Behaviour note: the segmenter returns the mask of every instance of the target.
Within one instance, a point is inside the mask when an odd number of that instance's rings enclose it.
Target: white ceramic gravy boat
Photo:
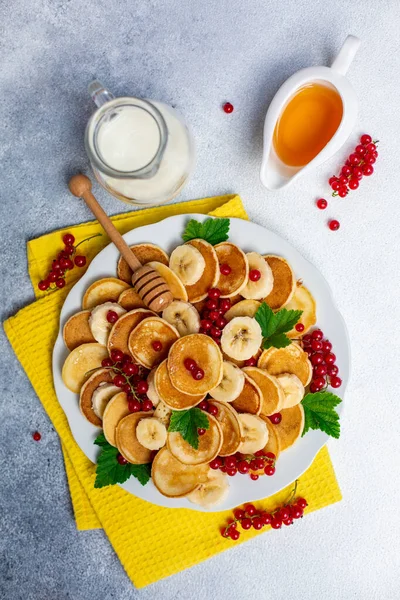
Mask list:
[[[330,67],[321,66],[305,68],[297,72],[284,82],[274,97],[267,111],[264,128],[263,157],[260,174],[262,184],[268,189],[272,191],[283,189],[299,177],[327,160],[340,149],[351,133],[357,117],[358,105],[356,94],[351,84],[345,76],[350,65],[360,45],[360,39],[350,34],[346,39],[338,55]],[[273,143],[273,137],[275,126],[287,103],[301,87],[312,82],[329,84],[334,87],[341,97],[343,105],[343,115],[339,126],[332,138],[315,158],[304,166],[289,166],[283,163],[276,154]]]

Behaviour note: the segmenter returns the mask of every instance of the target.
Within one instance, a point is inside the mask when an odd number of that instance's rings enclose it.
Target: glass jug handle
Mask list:
[[[95,80],[90,83],[88,87],[88,91],[92,99],[98,108],[99,108],[106,103],[114,99],[114,95],[106,89],[104,87],[98,80]]]

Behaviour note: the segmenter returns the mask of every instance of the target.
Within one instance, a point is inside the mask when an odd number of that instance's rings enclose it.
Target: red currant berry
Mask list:
[[[254,282],[258,281],[261,277],[261,272],[257,269],[251,269],[249,273],[249,277],[250,281]]]
[[[207,309],[208,309],[211,311],[217,310],[218,304],[217,300],[213,299],[209,299],[208,301],[207,299],[206,305]]]
[[[363,134],[360,138],[360,140],[361,144],[366,145],[367,145],[372,142],[372,140],[371,136],[367,134]]]
[[[201,436],[205,434],[206,433],[206,429],[202,428],[198,428],[198,430],[197,431],[199,436]]]
[[[346,186],[348,181],[348,178],[345,176],[343,175],[339,177],[339,182],[342,186]],[[348,168],[350,168],[349,166]]]
[[[263,523],[262,519],[259,517],[255,517],[252,521],[252,525],[254,529],[259,530],[261,530],[264,524]]]
[[[210,320],[213,322],[215,322],[219,317],[220,316],[218,310],[212,310],[210,313]]]
[[[330,383],[331,387],[335,388],[339,388],[342,384],[342,382],[341,378],[335,376],[331,376],[333,377],[330,377]]]
[[[125,465],[129,462],[119,453],[117,456],[117,460],[120,465]]]
[[[279,516],[282,520],[283,521],[290,518],[291,516],[291,511],[289,507],[284,506],[279,510],[278,514]]]
[[[141,409],[141,405],[139,401],[135,399],[133,400],[128,402],[128,408],[130,412],[139,412]]]
[[[331,185],[332,190],[334,191],[338,191],[341,186],[338,180],[335,180]]]
[[[332,353],[328,353],[324,355],[324,361],[326,365],[332,365],[335,363],[336,359],[336,355]]]
[[[349,184],[348,183],[350,189],[353,190],[357,189],[359,186],[359,182],[358,180],[353,178],[354,179],[350,179]]]
[[[320,353],[314,353],[310,358],[312,364],[315,365],[321,364],[324,360],[324,358],[322,354]]]
[[[220,301],[220,310],[221,310],[223,314],[229,310],[231,306],[231,302],[229,298],[225,298]]]
[[[322,390],[325,386],[326,385],[326,381],[324,377],[316,377],[318,378],[314,379],[312,383],[313,389],[312,391],[315,392]]]
[[[125,377],[123,375],[119,374],[118,374],[114,377],[113,381],[114,385],[121,388],[125,385],[126,381]]]
[[[208,411],[209,405],[208,401],[207,400],[202,400],[198,405],[199,410]]]
[[[234,109],[234,107],[230,102],[226,102],[225,104],[224,102],[223,108],[224,112],[228,114],[232,113]]]
[[[323,344],[321,341],[314,339],[311,344],[311,346],[312,350],[317,351],[321,350],[323,348]]]
[[[339,221],[335,220],[331,220],[328,225],[329,225],[330,230],[335,231],[339,229],[340,228],[340,224]]]
[[[247,518],[243,518],[241,522],[241,526],[244,530],[248,530],[251,528],[252,524],[252,523],[251,519]]]
[[[337,181],[337,177],[336,176],[332,176],[328,181],[328,182],[330,186],[335,182]]]
[[[275,471],[275,467],[271,465],[266,465],[264,469],[264,471],[265,475],[270,476],[274,475]]]
[[[42,291],[46,291],[49,287],[50,284],[48,280],[41,280],[38,284],[38,288]]]
[[[265,463],[263,459],[264,458],[258,457],[255,461],[256,465],[256,469],[259,470],[263,469],[265,467]]]
[[[200,322],[200,327],[205,331],[207,331],[211,329],[212,325],[212,321],[207,319],[202,319]]]
[[[250,504],[247,504],[245,507],[245,511],[247,515],[251,517],[252,516],[256,513],[256,509],[254,505]]]
[[[216,417],[218,414],[218,409],[215,405],[211,405],[211,403],[208,408],[208,413],[213,416]]]
[[[372,143],[367,144],[366,149],[368,152],[372,152],[376,150],[376,146],[375,144],[371,142]]]
[[[242,509],[237,509],[234,511],[234,515],[235,519],[239,520],[239,521],[244,518],[245,518],[245,511]]]
[[[112,362],[111,358],[106,358],[102,360],[102,367],[109,367],[113,366],[113,360]]]
[[[352,153],[351,155],[350,153],[349,159],[348,159],[351,165],[356,166],[361,162],[361,158],[358,154],[354,153]]]
[[[127,375],[129,376],[136,375],[139,373],[139,369],[138,365],[132,363],[128,363],[123,366],[123,372]]]
[[[146,394],[148,390],[149,387],[147,381],[143,380],[140,380],[137,384],[136,389],[138,394]]]
[[[147,399],[143,401],[142,406],[142,410],[146,412],[149,411],[150,411],[153,409],[153,405],[151,401],[148,399]]]
[[[191,372],[193,379],[197,380],[198,381],[202,380],[204,377],[204,371],[200,368],[196,368],[196,369],[191,371]]]
[[[293,524],[293,520],[290,516],[289,518],[282,521],[285,526],[289,526]]]
[[[368,176],[372,175],[372,174],[374,171],[373,166],[368,164],[364,164],[362,168],[363,172],[363,175]]]
[[[356,146],[355,151],[358,155],[362,157],[366,154],[367,150],[368,149],[364,146],[360,144]]]
[[[115,323],[118,319],[118,315],[115,311],[111,310],[110,309],[107,313],[106,317],[108,322],[112,324]]]
[[[208,291],[208,297],[211,299],[216,300],[220,297],[221,293],[221,291],[217,288],[210,288]]]
[[[217,457],[215,459],[211,461],[209,465],[213,470],[217,470],[218,469],[222,466],[222,462],[221,458]]]
[[[227,475],[232,477],[236,475],[237,473],[237,469],[235,468],[226,468],[226,471]]]
[[[329,365],[327,368],[327,374],[330,376],[335,376],[338,374],[339,370],[337,366],[333,364],[334,365]]]
[[[352,174],[352,169],[350,166],[346,165],[344,165],[341,170],[341,175],[345,177],[346,179],[345,184],[348,176]],[[340,182],[340,179],[339,180]]]
[[[67,233],[62,238],[65,245],[71,246],[73,245],[75,241],[75,237],[72,234],[68,233]]]
[[[303,323],[297,323],[295,326],[296,331],[301,332],[299,333],[303,332],[305,328]]]
[[[243,460],[238,463],[238,469],[239,473],[244,474],[248,473],[249,471],[249,466],[248,462]]]
[[[226,276],[230,274],[232,270],[230,266],[227,264],[221,264],[220,266],[220,270],[221,274]]]
[[[276,460],[276,456],[275,454],[271,452],[268,452],[264,455],[270,460]]]
[[[250,478],[255,481],[259,479],[259,475],[255,473],[250,473]]]
[[[72,260],[70,259],[66,259],[65,262],[65,266],[64,268],[68,270],[72,270],[74,268],[74,264]]]
[[[228,468],[232,468],[236,467],[237,463],[237,459],[236,456],[232,455],[225,458],[225,466]]]
[[[245,360],[245,366],[251,366],[249,367],[256,366],[257,362],[257,359],[254,357],[248,358],[250,359]]]
[[[131,386],[127,383],[125,383],[122,388],[122,391],[126,393],[128,395],[132,395],[132,393]]]
[[[307,345],[311,344],[312,338],[311,334],[305,334],[302,339],[303,345],[307,346]]]
[[[361,179],[363,175],[363,171],[361,167],[354,167],[353,172],[353,178],[355,178],[359,180]]]
[[[313,340],[317,340],[321,341],[323,338],[323,331],[322,333],[321,329],[316,329],[311,333],[311,337]]]
[[[264,525],[270,525],[272,521],[272,515],[266,512],[264,512],[261,514],[261,518],[262,520]]]
[[[296,504],[295,504],[293,505],[292,506],[292,510],[291,508],[292,515],[291,515],[293,519],[298,519],[302,517],[304,513],[303,509],[301,507]]]
[[[114,362],[115,363],[123,360],[123,357],[124,355],[122,351],[118,349],[112,349],[111,352],[111,358]]]
[[[329,340],[325,340],[323,343],[323,348],[321,349],[325,352],[330,352],[332,348],[332,344]]]
[[[32,435],[33,440],[36,441],[40,441],[42,436],[41,435],[38,431],[35,431]]]
[[[257,466],[255,458],[254,460],[253,458],[250,462],[250,470],[256,471],[257,470]]]
[[[162,350],[163,346],[162,342],[160,340],[156,340],[152,342],[152,347],[155,352],[159,352]]]
[[[327,366],[324,364],[319,364],[314,367],[313,372],[314,376],[318,377],[322,377],[326,375],[327,373]]]
[[[76,255],[74,261],[76,266],[79,267],[84,267],[86,264],[86,257],[82,255]]]
[[[66,269],[68,264],[71,262],[69,258],[61,258],[59,262],[60,268],[65,270]]]
[[[213,326],[210,331],[210,333],[213,338],[217,338],[221,337],[222,333],[221,329],[218,328]]]
[[[184,361],[184,365],[187,370],[192,372],[197,368],[197,364],[194,360],[190,358],[186,358]]]
[[[66,284],[65,279],[61,278],[58,278],[55,283],[57,287],[61,289],[61,288],[65,287]]]
[[[281,519],[277,516],[273,516],[272,520],[271,521],[271,527],[274,529],[279,529],[282,527],[282,523]]]
[[[276,425],[280,423],[282,419],[282,417],[281,413],[276,413],[272,415],[271,415],[268,417],[272,423]]]
[[[55,282],[59,277],[59,273],[52,271],[51,270],[47,277],[47,280],[50,282]]]
[[[338,191],[338,195],[343,198],[347,195],[348,191],[347,187],[341,186]]]
[[[216,327],[220,329],[220,330],[224,328],[226,326],[227,322],[227,321],[223,316],[219,316],[219,317],[215,322]]]
[[[296,500],[296,505],[303,509],[304,509],[308,506],[307,500],[301,497]]]
[[[327,208],[328,204],[328,202],[324,199],[320,198],[316,203],[317,207],[321,210],[323,210]]]
[[[73,246],[67,245],[66,245],[63,251],[67,256],[73,255],[74,251],[74,250]]]

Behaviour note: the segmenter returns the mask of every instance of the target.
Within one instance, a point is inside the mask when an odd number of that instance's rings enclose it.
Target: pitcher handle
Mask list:
[[[114,99],[114,95],[105,88],[98,80],[95,80],[90,83],[88,87],[88,91],[92,99],[98,108],[99,108],[106,103]]]
[[[353,35],[348,35],[343,44],[337,56],[333,62],[331,68],[336,71],[345,76],[357,52],[361,42],[359,38]]]

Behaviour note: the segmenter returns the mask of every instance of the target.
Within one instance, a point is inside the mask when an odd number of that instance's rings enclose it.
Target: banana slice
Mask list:
[[[205,262],[204,258],[198,249],[190,245],[182,245],[176,247],[170,255],[169,267],[176,273],[185,286],[195,284],[201,277],[205,268]]]
[[[203,483],[199,484],[198,487],[187,495],[190,502],[206,508],[211,508],[224,502],[229,493],[229,485],[227,476],[219,470],[214,470],[210,469],[207,475],[207,480]]]
[[[246,413],[239,414],[239,419],[242,425],[244,439],[239,447],[239,452],[246,454],[252,454],[264,448],[268,441],[269,433],[265,422],[258,416]]]
[[[158,450],[166,444],[167,434],[166,426],[158,419],[154,417],[141,419],[136,428],[136,437],[141,445],[150,450]]]
[[[260,347],[262,342],[262,334],[260,326],[254,318],[248,317],[235,317],[224,327],[221,339],[221,346],[224,353],[231,358],[238,360],[245,360],[249,359],[256,354]]]
[[[190,303],[178,300],[174,300],[162,313],[162,318],[172,325],[175,326],[181,336],[182,337],[186,335],[199,332],[200,328],[200,317],[198,312],[195,307],[190,304]],[[193,248],[190,246],[182,246],[182,248]]]
[[[107,313],[111,310],[120,316],[126,312],[126,310],[116,303],[112,302],[106,302],[93,308],[89,320],[89,326],[93,336],[97,342],[103,345],[107,344],[108,337],[113,324],[107,320]]]
[[[172,411],[164,402],[160,400],[154,412],[154,417],[158,419],[161,422],[167,427],[169,426],[170,419]]]
[[[209,392],[210,396],[218,401],[230,402],[234,401],[242,392],[244,385],[245,378],[243,373],[239,367],[228,361],[223,361],[223,376],[220,384]]]
[[[158,272],[159,275],[164,279],[168,286],[174,298],[178,300],[187,301],[188,299],[188,295],[184,285],[180,279],[175,272],[171,270],[168,266],[156,261],[152,261],[147,264]]]
[[[151,401],[154,407],[157,407],[160,401],[160,398],[157,392],[154,381],[155,379],[155,375],[157,368],[153,368],[150,372],[147,378],[148,387],[147,396]]]
[[[242,300],[237,303],[228,310],[224,315],[224,316],[227,321],[231,321],[234,317],[243,316],[253,317],[261,304],[259,301],[250,299],[248,300]]]
[[[112,397],[121,391],[121,389],[114,385],[105,383],[107,384],[100,385],[97,389],[94,390],[92,397],[92,406],[93,410],[97,417],[102,419],[104,411],[108,403]]]
[[[292,298],[284,307],[288,310],[302,310],[303,312],[300,318],[299,323],[303,324],[304,329],[300,336],[303,336],[314,324],[315,326],[317,320],[316,309],[316,303],[314,298],[308,289],[303,285],[299,285],[296,289]],[[288,337],[298,337],[299,335],[295,327],[287,333]]]
[[[281,407],[284,409],[290,408],[300,403],[304,396],[305,390],[303,385],[299,378],[295,375],[290,373],[285,373],[276,376],[276,378],[280,384],[283,389],[285,397],[283,406]]]
[[[241,293],[242,296],[247,299],[261,299],[269,295],[273,288],[273,276],[271,268],[261,255],[255,252],[251,252],[246,254],[249,265],[249,276],[252,270],[256,270],[260,272],[261,276],[257,281],[251,281],[250,278]]]

